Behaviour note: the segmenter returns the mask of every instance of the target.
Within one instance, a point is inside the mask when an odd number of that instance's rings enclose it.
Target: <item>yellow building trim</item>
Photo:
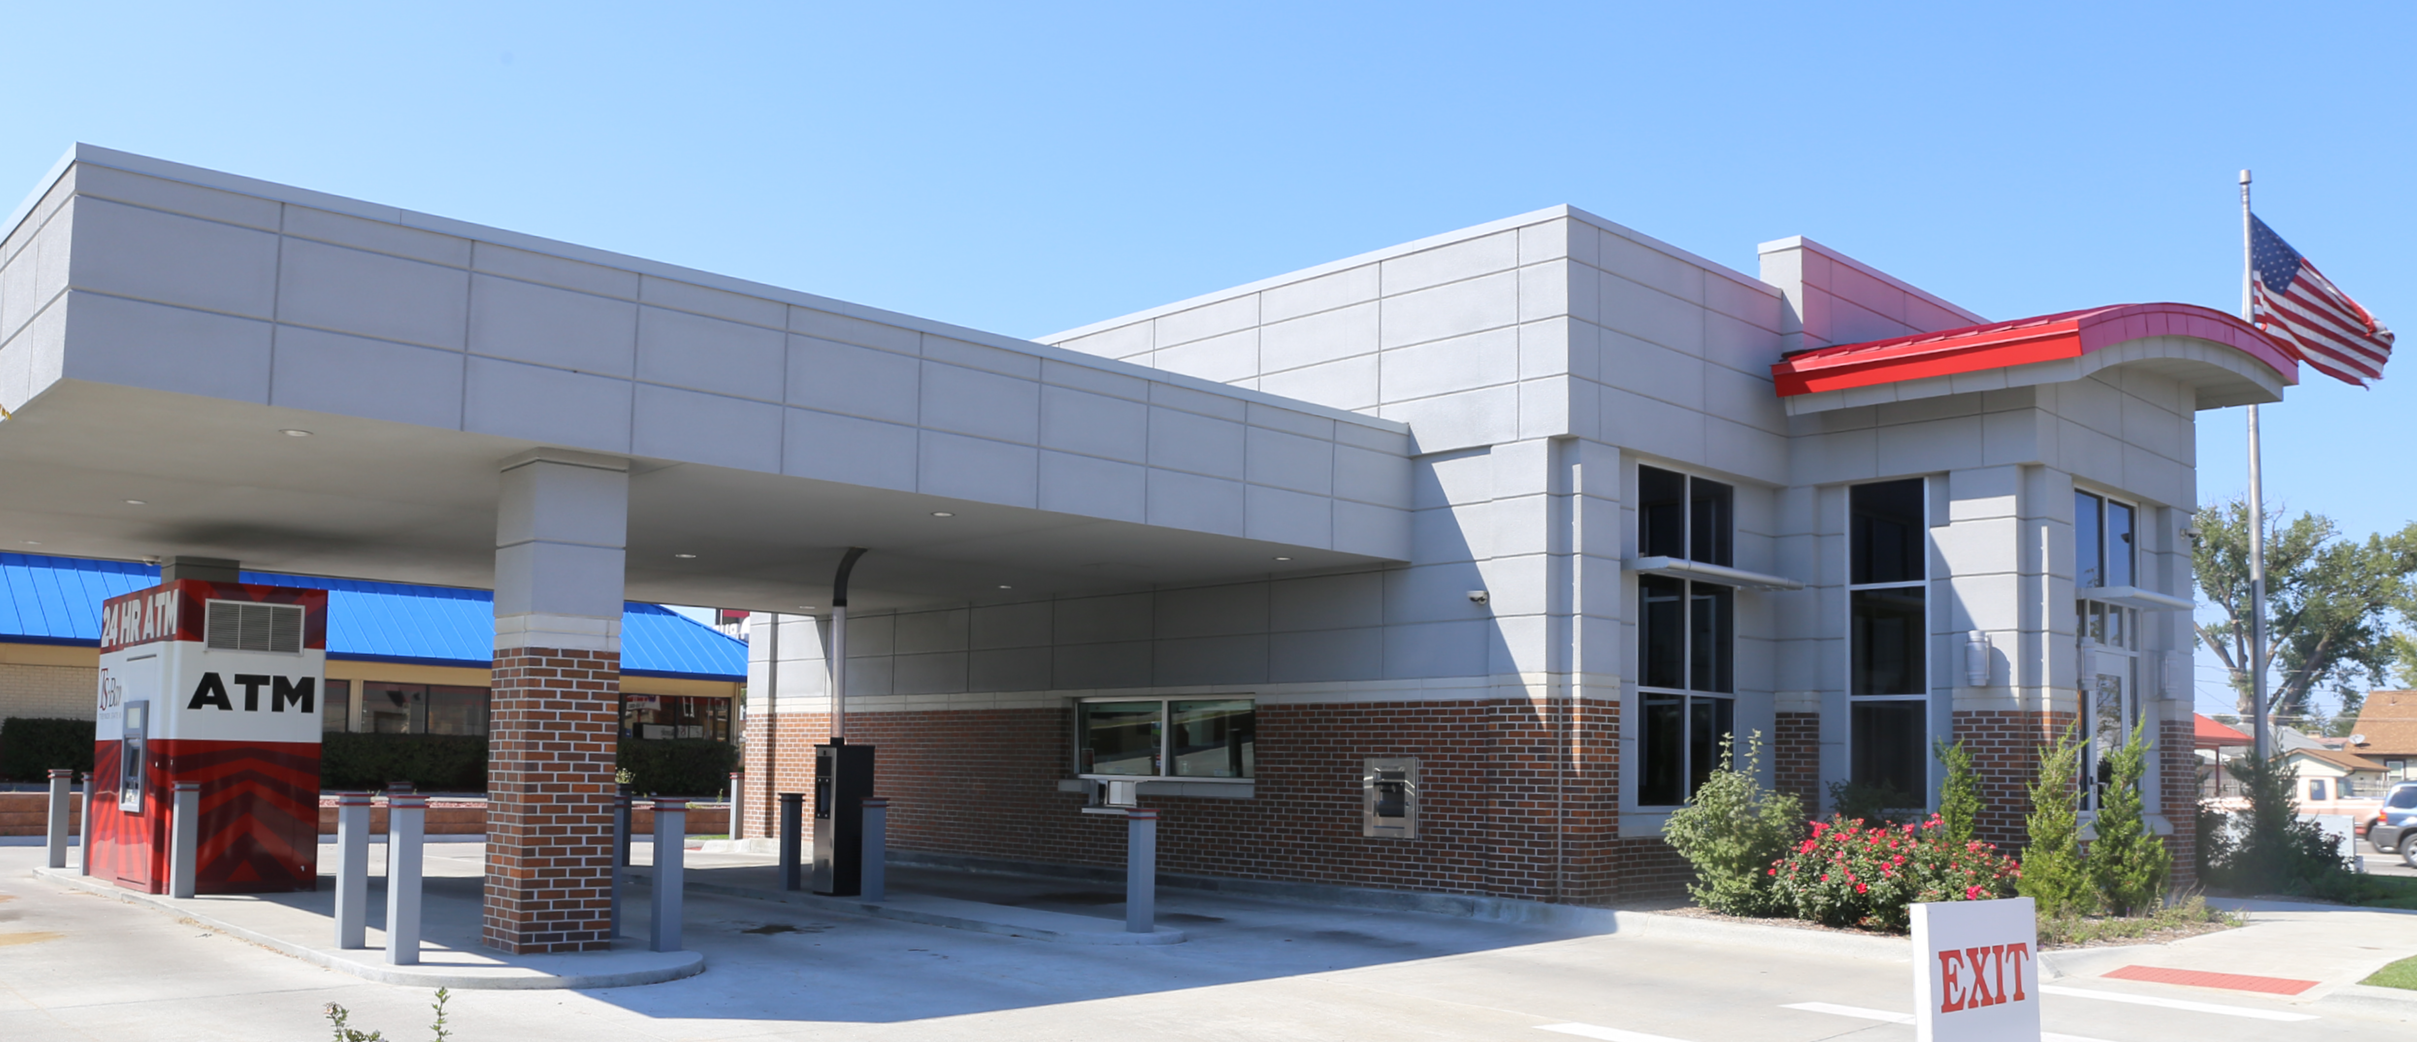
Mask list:
[[[326,679],[364,683],[390,683],[480,687],[491,687],[491,670],[474,667],[457,667],[330,658],[326,662]],[[97,647],[0,642],[0,664],[79,667],[97,670],[99,654]],[[743,685],[734,681],[648,676],[623,676],[622,688],[625,693],[701,697],[735,698]]]
[[[0,643],[0,664],[51,666],[72,666],[97,669],[99,653],[97,647],[37,644]]]

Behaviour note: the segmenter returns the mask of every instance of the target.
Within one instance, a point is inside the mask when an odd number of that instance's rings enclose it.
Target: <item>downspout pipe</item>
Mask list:
[[[868,548],[850,546],[844,555],[835,575],[831,600],[833,616],[830,662],[831,702],[829,736],[832,745],[845,744],[845,731],[844,699],[847,679],[847,620],[848,586],[852,570]]]

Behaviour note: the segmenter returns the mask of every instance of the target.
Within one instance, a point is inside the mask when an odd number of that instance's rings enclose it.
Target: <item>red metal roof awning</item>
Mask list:
[[[2075,358],[2114,344],[2155,336],[2191,337],[2233,347],[2272,368],[2288,383],[2297,383],[2297,362],[2281,346],[2240,319],[2203,307],[2172,302],[2110,306],[1874,341],[1817,348],[1790,355],[1772,367],[1778,396],[1786,397]]]
[[[2251,736],[2214,720],[2204,715],[2194,714],[2194,749],[2212,749],[2252,745],[2254,741]]]

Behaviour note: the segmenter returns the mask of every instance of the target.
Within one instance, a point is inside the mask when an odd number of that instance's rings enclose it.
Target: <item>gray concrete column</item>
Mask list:
[[[879,903],[885,899],[886,835],[886,821],[889,799],[881,797],[868,797],[862,801],[862,820],[860,886],[860,899],[867,903]]]
[[[199,782],[177,782],[174,786],[171,823],[170,871],[169,880],[170,896],[180,898],[195,897],[196,887],[199,811]]]
[[[393,965],[417,965],[420,961],[424,816],[427,798],[418,795],[400,794],[388,796],[389,813],[386,930],[386,963]]]
[[[366,947],[365,935],[372,800],[368,793],[343,793],[338,796],[336,887],[334,910],[337,945],[338,949],[362,949]]]
[[[650,922],[650,951],[665,952],[681,950],[684,883],[684,844],[687,801],[679,799],[656,799],[654,803],[653,883]]]
[[[54,869],[64,869],[71,830],[71,793],[74,771],[70,769],[52,769],[48,771],[49,791],[47,826],[47,867]]]
[[[497,531],[487,862],[483,941],[490,947],[522,954],[608,949],[612,938],[612,799],[618,731],[619,660],[628,493],[628,463],[619,459],[545,448],[511,458],[502,465]]]
[[[1154,933],[1155,864],[1157,811],[1153,809],[1134,809],[1128,811],[1127,899],[1126,930],[1132,933]]]

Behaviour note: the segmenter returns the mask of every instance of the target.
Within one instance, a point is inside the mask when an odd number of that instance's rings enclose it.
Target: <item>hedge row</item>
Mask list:
[[[82,773],[91,771],[94,760],[94,723],[88,720],[12,717],[0,721],[0,779],[22,782],[46,782],[50,768],[68,768]]]
[[[376,790],[395,782],[409,782],[417,790],[435,792],[485,792],[488,750],[486,737],[331,732],[321,738],[321,786],[323,790]],[[632,772],[632,791],[642,795],[715,796],[727,789],[727,774],[738,766],[737,746],[708,739],[643,740],[626,738],[619,743],[618,766]],[[93,723],[84,719],[10,718],[0,722],[0,779],[42,782],[51,768],[66,767],[82,772],[91,771],[94,751]]]

